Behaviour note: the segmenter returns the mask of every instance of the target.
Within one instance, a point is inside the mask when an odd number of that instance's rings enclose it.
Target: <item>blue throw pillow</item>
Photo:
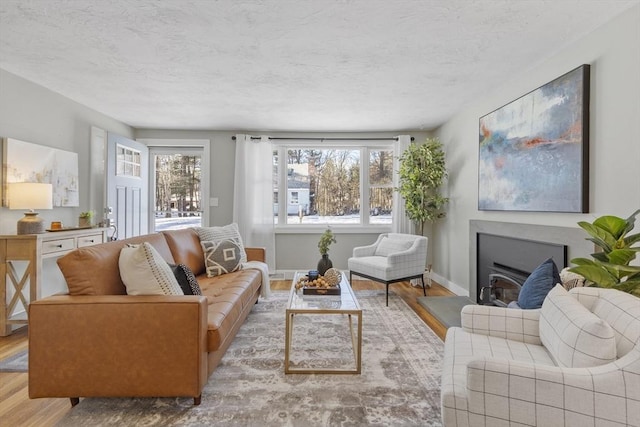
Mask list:
[[[561,283],[558,270],[552,258],[549,258],[536,268],[526,280],[523,285],[518,297],[518,305],[523,309],[536,309],[541,307],[544,300],[548,293],[557,283]]]

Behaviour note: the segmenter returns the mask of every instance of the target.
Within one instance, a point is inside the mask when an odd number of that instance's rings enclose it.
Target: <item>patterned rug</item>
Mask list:
[[[360,291],[355,293],[363,309],[363,362],[361,375],[284,374],[284,345],[286,292],[273,292],[268,300],[259,300],[203,391],[201,405],[194,407],[192,398],[85,398],[57,425],[64,426],[203,426],[207,425],[264,426],[404,426],[440,426],[440,373],[443,349],[442,342],[399,297],[390,294],[389,307],[385,307],[385,294],[379,291]],[[302,315],[295,318],[292,361],[300,365],[328,360],[332,363],[353,363],[347,317]]]
[[[28,372],[28,353],[26,349],[15,354],[0,361],[0,372]]]

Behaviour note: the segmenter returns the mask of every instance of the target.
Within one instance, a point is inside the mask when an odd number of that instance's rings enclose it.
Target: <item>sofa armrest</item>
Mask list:
[[[377,243],[373,243],[375,244],[364,246],[358,247],[354,247],[353,250],[352,256],[355,257],[360,257],[373,256],[375,252],[376,246],[377,248]]]
[[[265,248],[247,248],[246,246],[245,250],[247,257],[247,261],[255,261],[266,262],[266,252]]]
[[[640,425],[640,413],[638,409],[638,371],[640,367],[640,348],[636,345],[636,349],[616,362],[591,368],[568,368],[542,365],[511,360],[484,358],[475,359],[467,364],[467,387],[469,418],[469,425],[498,425],[509,419],[512,424],[524,425],[559,426],[584,424],[586,420],[595,420],[608,425]]]
[[[539,324],[540,310],[523,310],[492,306],[478,305],[467,305],[462,308],[461,315],[461,327],[467,332],[484,335],[499,337],[521,342],[540,345]]]
[[[425,264],[427,255],[426,249],[421,250],[414,244],[412,247],[405,250],[393,253],[387,256],[387,260],[389,265],[391,266],[399,264],[406,264],[412,262],[421,264]]]
[[[207,380],[207,299],[203,296],[138,296],[118,295],[96,296],[53,296],[32,302],[29,307],[29,397],[138,396],[199,396]]]

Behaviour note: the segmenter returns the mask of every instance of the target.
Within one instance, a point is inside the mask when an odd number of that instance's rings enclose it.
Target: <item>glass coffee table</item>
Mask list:
[[[303,272],[296,272],[293,279],[286,310],[285,364],[284,364],[285,374],[297,373],[308,374],[361,374],[362,330],[362,311],[345,274],[341,272],[341,295],[303,295],[303,289],[296,290],[295,285],[299,277],[307,274]],[[339,315],[347,317],[355,364],[355,368],[349,368],[343,369],[338,367],[332,368],[296,368],[291,366],[290,356],[292,349],[294,318],[299,315]]]

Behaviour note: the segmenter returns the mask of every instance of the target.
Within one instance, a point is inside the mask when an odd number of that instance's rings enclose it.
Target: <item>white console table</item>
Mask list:
[[[6,336],[12,333],[13,325],[28,325],[28,305],[30,301],[34,301],[41,298],[42,280],[42,267],[43,259],[60,257],[77,248],[99,244],[107,241],[107,228],[86,228],[25,235],[0,235],[0,336]],[[15,262],[27,263],[23,274],[19,275]],[[17,302],[21,302],[24,311],[16,313],[16,309],[20,307]],[[10,288],[15,292],[8,301]]]

